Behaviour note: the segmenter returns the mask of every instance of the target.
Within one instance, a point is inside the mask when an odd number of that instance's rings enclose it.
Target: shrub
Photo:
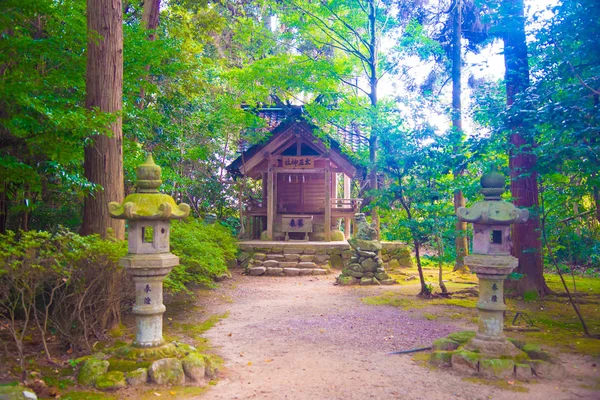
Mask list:
[[[229,229],[219,224],[208,225],[197,219],[173,221],[171,227],[171,249],[174,254],[180,257],[180,265],[175,267],[165,280],[165,288],[172,293],[188,291],[186,285],[193,284],[212,286],[214,277],[227,272],[227,261],[235,258],[237,251],[236,240]]]
[[[52,330],[66,345],[72,346],[88,344],[91,336],[102,337],[107,328],[119,321],[121,305],[124,301],[123,288],[122,270],[118,265],[118,259],[126,254],[126,242],[112,239],[103,240],[97,235],[83,237],[66,230],[61,230],[55,234],[34,231],[17,233],[10,231],[0,237],[0,320],[8,329],[16,345],[16,349],[24,372],[23,342],[30,327],[35,324],[40,331],[47,357],[51,357],[46,342],[48,330]]]

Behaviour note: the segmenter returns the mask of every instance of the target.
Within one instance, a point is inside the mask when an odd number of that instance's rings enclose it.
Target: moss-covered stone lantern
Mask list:
[[[501,200],[500,196],[504,192],[505,182],[505,177],[497,172],[492,172],[483,175],[481,179],[481,193],[485,196],[484,200],[476,202],[471,208],[460,207],[457,211],[458,219],[473,224],[473,254],[465,257],[465,262],[477,276],[479,280],[479,299],[477,305],[479,317],[477,335],[466,345],[468,349],[491,355],[515,355],[520,351],[506,339],[503,333],[504,322],[503,315],[506,309],[503,296],[504,291],[503,286],[504,281],[507,277],[518,265],[518,260],[510,255],[511,246],[510,235],[510,225],[527,221],[529,214],[528,210],[518,209],[511,203]]]
[[[128,240],[129,254],[121,259],[120,263],[133,278],[136,292],[136,301],[133,310],[136,320],[136,336],[132,346],[140,348],[153,348],[164,345],[162,333],[162,316],[165,311],[163,303],[163,281],[172,268],[179,264],[179,258],[170,253],[169,236],[169,220],[187,218],[191,208],[186,204],[176,204],[172,197],[158,192],[158,188],[161,184],[161,168],[155,164],[150,154],[145,162],[137,167],[136,193],[127,196],[121,204],[114,202],[109,203],[109,213],[112,218],[126,219],[128,226]]]

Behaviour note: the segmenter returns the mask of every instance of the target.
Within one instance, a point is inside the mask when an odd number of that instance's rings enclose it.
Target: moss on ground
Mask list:
[[[167,388],[153,388],[146,391],[142,393],[137,398],[141,400],[145,400],[156,399],[157,397],[166,398],[171,398],[184,399],[195,398],[198,396],[203,394],[207,389],[207,387],[191,386],[174,386]]]
[[[63,400],[115,400],[119,399],[116,396],[100,392],[90,391],[74,391],[63,394],[60,398]]]

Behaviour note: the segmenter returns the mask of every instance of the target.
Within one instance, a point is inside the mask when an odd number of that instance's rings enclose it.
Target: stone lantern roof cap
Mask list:
[[[464,207],[460,207],[456,213],[460,221],[472,223],[495,225],[508,225],[527,221],[529,214],[529,210],[516,208],[512,203],[501,200],[500,195],[504,193],[505,181],[505,177],[499,173],[494,171],[485,174],[480,178],[481,192],[484,196],[484,200],[477,202],[468,208]]]
[[[162,184],[161,175],[161,167],[155,164],[151,154],[149,155],[144,163],[135,168],[137,173],[136,193],[130,195],[125,198],[122,204],[115,202],[109,203],[109,213],[112,218],[132,220],[157,220],[180,219],[186,218],[190,212],[190,206],[184,203],[177,205],[175,201],[171,196],[159,192],[158,187]]]

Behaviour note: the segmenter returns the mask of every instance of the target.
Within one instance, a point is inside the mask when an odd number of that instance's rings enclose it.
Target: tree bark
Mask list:
[[[371,170],[369,176],[371,190],[378,190],[377,169],[377,155],[378,140],[377,105],[378,100],[377,89],[378,84],[377,71],[378,62],[377,51],[376,12],[375,4],[373,0],[369,0],[368,6],[369,34],[369,81],[370,91],[369,95],[372,112],[371,131],[369,141],[369,159],[371,166]],[[372,223],[376,229],[377,239],[380,239],[380,220],[378,212],[378,207],[374,206],[371,213]]]
[[[544,281],[541,245],[539,213],[539,204],[536,167],[537,159],[533,151],[535,144],[533,138],[529,135],[524,134],[525,124],[523,120],[512,115],[509,121],[509,125],[511,129],[510,140],[509,165],[511,180],[511,193],[516,206],[530,208],[530,219],[525,223],[514,225],[512,233],[513,254],[520,261],[516,271],[524,276],[519,280],[508,284],[522,295],[526,292],[535,291],[541,296],[551,292]],[[504,5],[506,7],[504,41],[505,75],[507,98],[507,107],[511,107],[519,95],[525,92],[529,85],[529,74],[525,27],[524,4],[523,0],[507,0]]]
[[[461,47],[462,25],[462,0],[456,0],[452,17],[453,28],[452,35],[452,116],[453,132],[459,142],[462,142],[462,136],[463,132],[462,127],[461,90]],[[464,258],[468,253],[467,223],[457,219],[455,226],[455,243],[456,257],[454,271],[465,269]],[[465,207],[465,200],[461,190],[455,190],[454,195],[454,206],[455,212],[461,207]],[[456,171],[456,176],[461,176],[465,173],[462,168]],[[461,150],[459,145],[455,145],[455,151]]]
[[[86,107],[91,110],[96,109],[102,112],[115,113],[115,121],[108,127],[112,136],[102,135],[92,136],[84,151],[84,174],[89,181],[103,188],[85,198],[83,222],[81,229],[82,235],[98,234],[105,238],[110,228],[118,239],[124,239],[124,221],[110,218],[108,211],[108,201],[122,201],[124,197],[122,134],[122,120],[120,115],[122,107],[123,63],[123,16],[121,0],[87,0],[87,27],[89,36],[86,75]]]

